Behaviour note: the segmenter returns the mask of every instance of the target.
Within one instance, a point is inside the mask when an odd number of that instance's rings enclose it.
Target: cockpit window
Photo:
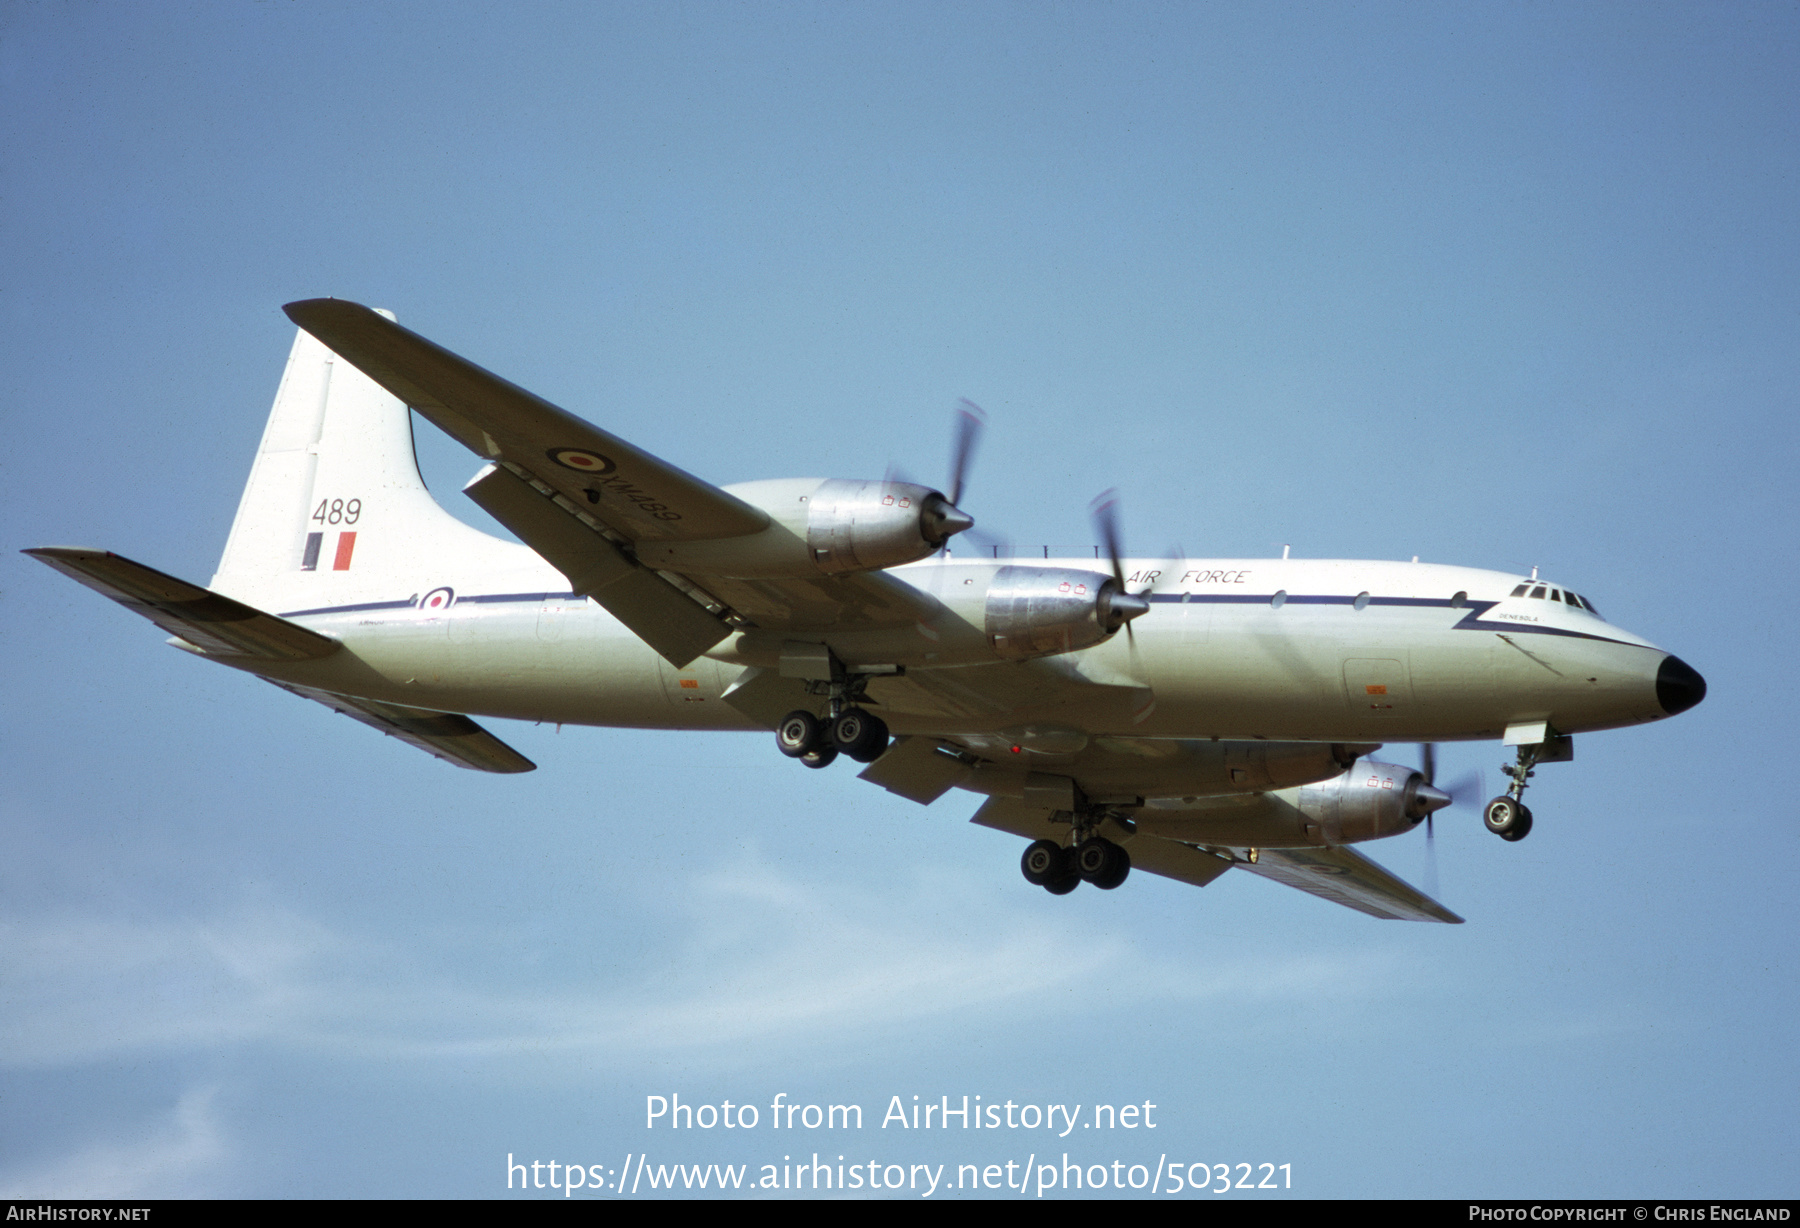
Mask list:
[[[1604,617],[1584,596],[1581,600],[1584,607],[1591,613],[1597,617],[1603,618]]]
[[[1540,599],[1544,598],[1546,594],[1547,586],[1539,585],[1531,591],[1529,595],[1531,598]]]
[[[1561,590],[1552,588],[1549,595],[1550,600],[1560,602],[1563,600],[1562,594]]]
[[[1529,587],[1529,583],[1521,583],[1511,592],[1510,596],[1514,598],[1525,596]]]

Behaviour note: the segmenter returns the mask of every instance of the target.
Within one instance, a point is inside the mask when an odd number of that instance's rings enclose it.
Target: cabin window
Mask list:
[[[1354,610],[1360,611],[1366,608],[1370,601],[1370,596],[1369,592],[1365,591],[1358,594],[1353,603]]]
[[[1288,596],[1286,590],[1281,590],[1274,593],[1270,600],[1271,607],[1275,609],[1281,608],[1287,600]]]

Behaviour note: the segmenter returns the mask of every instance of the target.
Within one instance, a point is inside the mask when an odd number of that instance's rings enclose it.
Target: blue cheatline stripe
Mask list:
[[[1425,608],[1467,609],[1468,613],[1450,629],[1499,632],[1579,638],[1642,647],[1611,637],[1573,630],[1500,621],[1488,621],[1482,617],[1501,602],[1495,601],[1465,600],[1462,606],[1455,606],[1450,598],[1383,597],[1372,596],[1367,604],[1374,606]],[[1160,593],[1148,595],[1148,600],[1155,603],[1184,604],[1221,604],[1270,605],[1274,595]],[[1335,595],[1290,595],[1285,598],[1284,605],[1354,605],[1355,597]]]
[[[1275,594],[1192,594],[1160,593],[1149,595],[1148,600],[1154,603],[1269,604]],[[1385,597],[1371,596],[1368,604],[1408,607],[1464,608],[1485,604],[1465,599],[1461,607],[1454,606],[1450,598]],[[1289,595],[1284,599],[1287,604],[1353,605],[1355,596],[1321,595]],[[1493,602],[1487,602],[1485,608],[1492,608]]]
[[[1467,608],[1468,612],[1451,630],[1474,630],[1580,638],[1640,647],[1611,637],[1564,629],[1482,619],[1499,601],[1467,601],[1460,607],[1447,598],[1370,597],[1369,605],[1423,608]],[[1274,595],[1209,594],[1150,594],[1148,600],[1155,603],[1258,604],[1268,606]],[[454,604],[542,603],[546,601],[576,599],[580,596],[573,592],[542,592],[459,596]],[[412,608],[418,603],[418,596],[403,600],[342,605],[283,612],[280,617],[338,614],[375,610]],[[1289,595],[1285,604],[1353,606],[1356,597],[1333,595]]]
[[[494,594],[459,597],[456,604],[473,603],[543,602],[548,600],[571,599],[578,596],[572,592],[545,592],[525,594]]]
[[[382,609],[393,609],[410,608],[416,604],[417,597],[403,600],[364,603],[281,612],[278,616],[282,617],[355,612]]]
[[[284,617],[349,613],[385,609],[402,609],[415,607],[419,598],[415,596],[404,600],[361,603],[322,607],[283,612],[278,615]],[[542,592],[534,593],[490,594],[458,597],[454,604],[479,603],[539,603],[549,600],[574,599],[579,596],[572,592]]]

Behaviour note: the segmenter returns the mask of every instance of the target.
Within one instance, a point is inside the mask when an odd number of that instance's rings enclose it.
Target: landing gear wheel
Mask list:
[[[1516,798],[1504,795],[1490,800],[1484,811],[1484,823],[1489,830],[1506,839],[1513,841],[1520,839],[1529,831],[1531,822],[1530,813]]]
[[[1523,839],[1531,832],[1533,821],[1532,814],[1529,808],[1522,805],[1519,808],[1521,812],[1520,818],[1511,831],[1501,833],[1503,839],[1515,842]]]
[[[851,707],[842,712],[830,725],[830,740],[839,751],[861,763],[869,763],[880,757],[888,745],[888,729],[881,719],[858,707]]]
[[[1078,874],[1072,871],[1062,878],[1049,881],[1043,884],[1045,888],[1050,894],[1059,896],[1069,894],[1083,881]]]
[[[1021,859],[1021,868],[1026,881],[1035,886],[1045,886],[1052,882],[1066,877],[1069,866],[1069,853],[1053,840],[1041,840],[1029,845]]]
[[[1112,890],[1123,884],[1132,868],[1128,852],[1123,847],[1115,846],[1117,857],[1115,868],[1106,877],[1093,880],[1096,887],[1105,890]]]
[[[777,745],[782,754],[794,758],[801,758],[819,747],[823,741],[823,728],[817,717],[804,710],[795,710],[783,718],[776,730]]]
[[[1110,890],[1122,884],[1130,870],[1129,856],[1123,848],[1104,838],[1092,838],[1078,847],[1075,854],[1077,869],[1081,878],[1102,889]]]
[[[827,744],[817,749],[811,750],[799,756],[799,761],[808,768],[819,769],[829,766],[839,755],[836,748]]]

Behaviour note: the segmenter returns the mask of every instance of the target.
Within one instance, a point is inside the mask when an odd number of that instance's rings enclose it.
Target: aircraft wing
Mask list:
[[[527,475],[573,502],[628,541],[718,539],[758,532],[769,524],[768,514],[456,355],[366,307],[346,300],[316,299],[288,304],[283,310],[297,324],[478,455]]]
[[[208,655],[291,661],[321,658],[339,650],[339,641],[107,551],[73,548],[49,547],[23,551],[109,598]]]
[[[1126,849],[1133,867],[1202,887],[1235,866],[1378,918],[1461,924],[1463,919],[1349,847],[1340,846],[1300,849],[1260,849],[1252,863],[1249,849],[1204,848],[1179,841],[1126,830],[1122,824],[1108,822],[1103,834]],[[1062,839],[1068,834],[1067,824],[1051,824],[1048,810],[1033,808],[1014,798],[991,798],[970,821],[1032,839]]]
[[[593,598],[672,663],[682,667],[740,626],[811,629],[909,625],[932,613],[933,601],[891,576],[875,573],[748,580],[686,577],[640,564],[635,547],[660,542],[727,539],[759,532],[770,524],[767,513],[500,378],[360,304],[321,298],[286,305],[289,318],[491,464],[464,491],[570,579],[573,591]]]
[[[1346,845],[1303,849],[1260,849],[1257,862],[1237,861],[1241,868],[1378,918],[1462,924],[1462,918]],[[1247,850],[1232,850],[1241,856],[1247,856]]]
[[[1134,870],[1142,870],[1198,886],[1204,886],[1221,876],[1235,864],[1229,858],[1184,843],[1127,831],[1117,824],[1108,823],[1105,836],[1126,849]],[[1068,834],[1067,824],[1051,824],[1048,811],[1031,807],[1016,799],[996,797],[985,803],[972,818],[971,822],[1033,839],[1061,839]]]
[[[465,715],[443,713],[341,695],[288,682],[264,679],[285,690],[314,701],[457,766],[469,769],[498,773],[521,773],[534,770],[537,766]]]

